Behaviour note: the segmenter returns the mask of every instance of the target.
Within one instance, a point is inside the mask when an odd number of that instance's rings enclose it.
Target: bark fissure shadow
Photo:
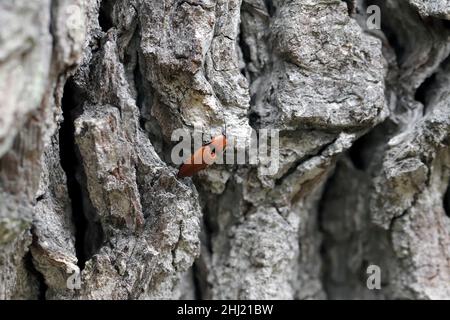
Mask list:
[[[196,261],[195,261],[192,267],[192,271],[194,288],[194,294],[195,300],[202,300],[204,295],[204,287],[207,285],[203,282],[205,281],[204,277],[201,277],[202,274],[204,274],[204,270],[199,264],[198,260]]]
[[[347,5],[348,11],[349,16],[351,16],[355,13],[356,9],[356,7],[355,0],[341,0]]]
[[[70,78],[66,83],[62,100],[63,121],[59,130],[60,152],[61,165],[66,175],[68,192],[70,200],[72,212],[72,219],[75,229],[75,247],[76,255],[80,269],[84,269],[86,261],[90,259],[98,250],[103,242],[104,236],[102,227],[95,217],[95,210],[92,205],[89,198],[89,193],[84,189],[88,188],[82,183],[84,172],[82,168],[81,157],[78,151],[75,140],[74,111],[80,104],[79,100],[83,95],[78,91]]]
[[[269,14],[271,18],[272,17],[274,16],[276,12],[276,8],[273,2],[273,0],[264,0],[266,6]]]
[[[447,189],[444,195],[443,200],[443,205],[446,216],[450,218],[450,180],[449,183],[447,187]]]
[[[423,82],[418,88],[416,91],[415,96],[415,100],[422,103],[424,107],[424,113],[425,115],[427,104],[427,94],[433,86],[435,82],[436,78],[436,73],[434,73],[426,79]]]
[[[423,113],[425,116],[427,109],[429,103],[430,93],[441,85],[439,82],[438,75],[442,70],[440,69],[450,64],[450,54],[446,59],[442,61],[436,71],[423,81],[421,85],[417,88],[414,96],[415,100],[422,103],[424,107],[423,109]]]
[[[111,18],[111,15],[115,1],[108,0],[105,0],[101,1],[98,19],[99,23],[100,26],[103,31],[106,32],[112,28],[114,27],[113,22]]]
[[[72,211],[72,217],[75,228],[75,249],[79,267],[83,269],[86,261],[86,254],[84,249],[85,245],[85,234],[87,227],[87,220],[84,214],[82,204],[83,198],[81,187],[76,178],[76,169],[79,165],[75,150],[75,140],[74,133],[75,129],[71,112],[76,106],[73,100],[75,96],[75,90],[69,78],[64,88],[64,93],[62,99],[62,108],[64,121],[62,122],[59,133],[61,165],[66,174],[68,192],[71,203]]]
[[[333,271],[331,267],[331,262],[328,257],[328,247],[332,241],[332,237],[328,234],[324,226],[324,222],[326,218],[324,213],[325,211],[325,205],[324,199],[326,199],[330,192],[333,186],[335,177],[336,169],[328,178],[324,185],[323,189],[322,194],[318,202],[317,215],[317,221],[318,231],[321,235],[321,241],[319,249],[319,253],[321,264],[321,281],[323,290],[328,300],[331,294],[328,285],[331,278],[331,272]]]
[[[38,284],[38,291],[37,300],[46,300],[46,294],[48,287],[45,281],[45,277],[42,273],[38,271],[34,265],[32,256],[31,251],[28,251],[25,255],[23,259],[24,259],[24,264],[26,269],[30,274],[31,276],[35,278]]]
[[[242,53],[242,57],[244,64],[243,68],[241,69],[241,73],[246,77],[250,84],[251,81],[250,76],[250,75],[247,69],[247,66],[251,63],[250,50],[249,46],[248,45],[245,41],[243,36],[244,32],[243,33],[242,23],[240,23],[240,30],[238,38],[238,44],[240,48]]]
[[[331,141],[331,142],[327,143],[320,147],[319,147],[317,151],[311,154],[301,158],[294,162],[286,172],[279,178],[275,180],[275,184],[276,186],[280,186],[285,180],[286,179],[298,170],[299,166],[300,166],[306,162],[316,157],[320,156],[331,146],[338,140],[338,136]]]

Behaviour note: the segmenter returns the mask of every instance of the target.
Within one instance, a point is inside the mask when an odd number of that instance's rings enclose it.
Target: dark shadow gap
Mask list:
[[[434,84],[436,79],[436,72],[429,77],[423,81],[423,82],[417,89],[415,95],[415,100],[422,103],[424,107],[424,114],[426,109],[427,103],[427,95],[430,90]]]
[[[423,113],[426,114],[427,109],[430,99],[435,94],[434,90],[439,89],[442,85],[441,80],[439,76],[450,62],[450,55],[444,59],[440,64],[440,66],[436,69],[434,73],[424,80],[420,86],[417,89],[415,93],[415,100],[422,103],[424,107]]]
[[[450,30],[450,20],[443,19],[442,22],[443,27],[448,30]]]
[[[35,277],[38,283],[38,294],[37,299],[40,300],[46,300],[46,294],[48,287],[45,281],[43,274],[38,271],[34,265],[32,256],[31,251],[28,251],[23,258],[25,267],[30,274],[34,277]]]
[[[198,258],[194,263],[192,267],[192,271],[194,287],[194,294],[195,300],[202,300],[203,296],[202,291],[202,285],[204,285],[205,280],[201,278],[200,274],[204,273],[203,272],[199,266],[199,259],[201,259],[202,258]]]
[[[240,70],[244,77],[246,77],[250,84],[251,80],[251,77],[247,69],[247,67],[251,62],[250,48],[246,42],[244,38],[244,32],[242,22],[240,24],[240,32],[238,38],[238,44],[241,50],[244,64],[244,67]]]
[[[446,216],[450,218],[450,181],[449,184],[445,193],[444,192],[443,201],[443,205]]]
[[[261,127],[261,119],[260,115],[256,112],[252,110],[249,110],[248,116],[249,120],[249,123],[250,127],[256,130]]]
[[[351,15],[355,14],[356,10],[354,0],[341,0],[347,4],[348,12],[349,16],[353,16]]]
[[[321,242],[319,248],[319,254],[321,262],[321,273],[320,277],[323,288],[323,290],[326,295],[326,299],[330,299],[331,294],[329,285],[331,280],[331,261],[329,257],[329,252],[328,248],[332,245],[332,240],[329,235],[326,231],[324,226],[326,217],[325,216],[325,207],[328,202],[324,200],[329,198],[332,193],[336,177],[336,171],[339,168],[335,168],[335,170],[328,178],[324,185],[323,189],[322,194],[318,203],[317,212],[317,223],[318,231],[322,236]]]
[[[113,8],[115,1],[109,0],[102,0],[100,6],[98,19],[101,29],[105,32],[106,32],[112,28],[114,27],[113,22],[111,17]]]
[[[271,18],[272,17],[274,16],[276,12],[276,8],[273,3],[273,0],[264,0],[267,10]]]
[[[85,248],[85,239],[88,222],[85,216],[83,205],[83,195],[81,186],[77,180],[76,175],[77,167],[79,166],[78,159],[75,150],[75,139],[74,135],[75,129],[74,124],[74,120],[72,116],[72,111],[76,106],[76,98],[77,94],[72,83],[70,78],[66,83],[62,100],[62,108],[64,121],[61,124],[59,132],[60,153],[61,165],[66,174],[68,193],[71,201],[72,217],[75,228],[75,248],[78,261],[78,266],[83,269],[87,260]]]
[[[351,161],[355,168],[359,170],[366,170],[368,167],[367,159],[364,155],[369,137],[365,135],[360,138],[354,142],[350,149],[348,150],[348,154]]]

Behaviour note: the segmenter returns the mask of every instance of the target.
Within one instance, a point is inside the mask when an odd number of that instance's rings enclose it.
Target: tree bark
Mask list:
[[[0,299],[450,299],[450,57],[450,2],[446,0],[187,0],[34,0],[3,0],[0,4],[0,180]],[[228,134],[248,139],[252,130],[279,129],[280,170],[273,176],[262,175],[262,165],[214,165],[192,178],[180,179],[170,157],[174,144],[170,136],[175,129],[219,130],[225,126]],[[381,270],[381,290],[370,290],[366,285],[368,265],[378,265]],[[371,4],[381,8],[381,30],[368,28]],[[80,274],[81,286],[70,288],[71,276]]]

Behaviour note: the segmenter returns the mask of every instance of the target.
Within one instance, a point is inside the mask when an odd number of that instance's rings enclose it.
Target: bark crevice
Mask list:
[[[24,259],[25,267],[26,269],[35,280],[36,278],[37,286],[37,295],[36,299],[39,300],[46,300],[46,294],[48,287],[45,281],[45,278],[43,274],[37,270],[35,266],[34,267],[33,258],[31,253],[30,251],[25,254]]]
[[[85,244],[86,233],[88,222],[85,216],[83,205],[83,197],[82,188],[76,176],[79,165],[78,158],[76,151],[74,131],[73,118],[71,114],[74,110],[76,106],[74,102],[76,95],[73,85],[69,79],[64,88],[64,94],[62,100],[62,109],[64,119],[60,126],[59,136],[60,146],[60,152],[61,166],[66,174],[68,195],[70,199],[73,221],[75,229],[75,247],[78,266],[83,269],[87,260]]]

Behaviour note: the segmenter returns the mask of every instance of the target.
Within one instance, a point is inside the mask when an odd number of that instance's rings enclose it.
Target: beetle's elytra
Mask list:
[[[195,151],[193,155],[187,159],[185,161],[180,167],[177,176],[180,178],[191,177],[199,171],[203,170],[215,161],[218,152],[222,152],[226,149],[227,140],[225,134],[220,135],[215,137],[208,143],[204,145]]]

